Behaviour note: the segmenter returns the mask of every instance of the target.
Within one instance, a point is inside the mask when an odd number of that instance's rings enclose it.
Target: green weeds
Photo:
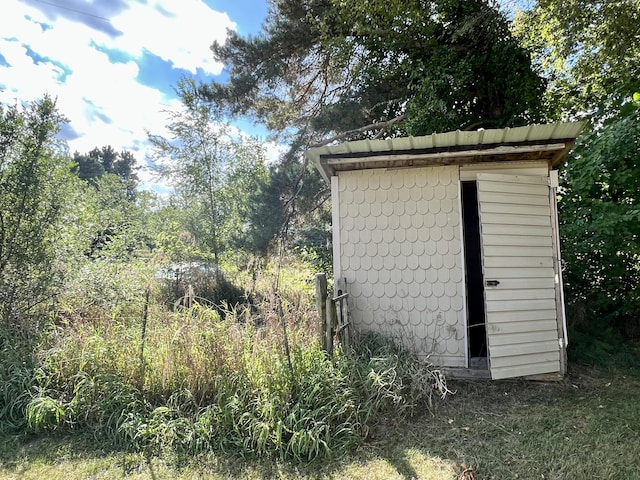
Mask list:
[[[373,422],[388,411],[397,416],[409,414],[418,403],[429,404],[436,389],[445,394],[446,387],[432,380],[440,378],[430,369],[378,337],[364,338],[356,354],[347,355],[339,351],[333,358],[327,357],[314,337],[315,314],[303,306],[310,303],[297,297],[278,308],[275,301],[248,308],[221,306],[211,308],[197,304],[173,311],[157,304],[148,305],[144,339],[141,333],[142,312],[137,317],[132,306],[119,306],[117,310],[130,316],[98,315],[69,317],[50,329],[35,343],[2,360],[5,388],[0,420],[8,431],[90,433],[99,444],[153,455],[169,452],[188,454],[210,452],[308,462],[318,458],[340,456],[366,440]],[[285,351],[282,321],[286,326],[290,349]],[[414,381],[427,378],[433,381],[417,388]],[[23,356],[32,360],[30,366],[20,360]],[[143,302],[136,298],[131,304],[141,306]],[[3,332],[7,342],[12,333]]]

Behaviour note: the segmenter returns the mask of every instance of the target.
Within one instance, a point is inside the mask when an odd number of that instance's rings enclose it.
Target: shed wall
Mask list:
[[[462,233],[459,194],[459,169],[455,166],[389,170],[377,169],[341,172],[332,182],[334,202],[334,243],[334,255],[339,252],[336,276],[346,278],[351,320],[357,331],[379,332],[403,344],[421,357],[430,356],[431,361],[443,366],[464,367],[466,359],[464,268],[461,237]]]

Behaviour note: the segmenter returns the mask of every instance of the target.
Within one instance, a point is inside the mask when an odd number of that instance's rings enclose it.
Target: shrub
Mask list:
[[[214,268],[201,264],[185,264],[181,265],[174,265],[160,269],[156,274],[157,296],[168,306],[175,308],[179,306],[190,306],[194,303],[207,304],[216,307],[220,313],[224,313],[223,305],[239,306],[246,303],[246,295],[244,290],[233,283],[221,272],[216,272]]]

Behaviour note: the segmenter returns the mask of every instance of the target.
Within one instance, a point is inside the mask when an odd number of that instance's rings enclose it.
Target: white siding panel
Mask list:
[[[521,322],[514,321],[518,318],[514,316],[510,316],[507,322],[501,323],[495,322],[489,325],[490,333],[510,334],[515,333],[524,333],[542,331],[546,330],[551,331],[557,325],[551,320],[544,319],[533,322],[530,319],[525,319]]]
[[[507,189],[509,184],[526,185],[548,185],[547,172],[542,175],[520,175],[508,174],[486,173],[478,172],[478,178],[482,177],[483,185],[479,185],[479,190],[485,191],[484,184],[490,185],[503,184],[503,188]]]
[[[506,324],[512,324],[521,323],[531,325],[533,330],[538,330],[533,325],[539,326],[544,321],[548,321],[550,317],[555,314],[555,306],[554,309],[544,310],[507,311],[499,312],[492,312],[492,324],[500,325],[500,328],[504,328]]]
[[[545,236],[550,237],[552,233],[551,226],[512,225],[498,224],[488,224],[483,226],[483,234],[500,235],[504,235],[537,236]]]
[[[558,357],[557,353],[552,351],[548,352],[536,352],[527,354],[503,356],[504,357],[491,357],[491,364],[492,368],[516,367],[517,366],[523,367],[530,364],[542,363],[559,365]],[[512,376],[526,375],[529,373],[520,373]],[[492,377],[495,377],[492,371]],[[548,372],[539,372],[542,373],[550,373]],[[503,376],[499,378],[507,378]]]
[[[529,267],[525,269],[514,264],[512,267],[494,267],[485,269],[485,278],[490,279],[497,279],[501,281],[506,278],[516,278],[520,279],[525,278],[543,278],[548,279],[550,269],[546,267],[538,267],[540,268]]]
[[[543,247],[531,246],[527,247],[521,246],[501,246],[489,245],[485,246],[483,251],[485,256],[519,257],[517,258],[528,257],[545,257],[551,250],[551,244],[548,246]],[[514,261],[514,266],[517,265]]]
[[[486,213],[510,214],[519,215],[534,215],[543,216],[547,218],[550,214],[550,210],[548,206],[524,204],[502,203],[487,203],[484,208]]]
[[[530,236],[524,236],[515,234],[511,235],[504,235],[486,234],[485,231],[484,240],[484,245],[511,246],[523,246],[527,247],[534,246],[548,246],[550,237],[529,235]]]
[[[497,344],[492,345],[491,357],[492,365],[499,357],[516,357],[507,359],[510,364],[518,361],[518,357],[529,354],[546,353],[555,352],[557,356],[558,345],[557,334],[555,340],[539,341],[533,341],[526,343],[521,343],[513,345],[505,344]],[[501,335],[495,335],[498,337]]]
[[[332,220],[333,258],[334,273],[337,279],[342,277],[341,271],[342,267],[341,262],[341,239],[340,234],[342,229],[340,224],[341,214],[341,206],[345,211],[347,206],[345,202],[341,202],[340,187],[339,177],[333,175],[331,181]]]
[[[533,205],[545,207],[549,211],[549,206],[548,199],[545,203],[545,196],[549,194],[547,189],[543,189],[544,195],[529,195],[514,193],[506,193],[497,191],[493,189],[487,192],[483,184],[483,202],[488,203],[495,203],[499,205],[509,204],[516,205]],[[517,187],[517,184],[513,184],[514,187]]]
[[[532,184],[497,182],[488,182],[483,183],[483,191],[488,192],[493,192],[508,193],[520,195],[528,195],[539,196],[547,193],[547,185],[538,183]]]
[[[496,334],[493,343],[494,346],[504,346],[508,345],[516,347],[519,344],[530,344],[533,342],[557,341],[557,334],[552,330],[532,331],[513,333],[507,333],[501,330],[500,334]]]
[[[349,312],[352,324],[358,332],[378,332],[405,346],[421,357],[443,366],[454,367],[464,366],[466,359],[463,265],[460,220],[458,168],[453,167],[355,170],[338,172],[340,196],[336,195],[339,205],[336,222],[342,244],[338,252],[342,267],[342,275],[347,281]]]
[[[485,268],[516,268],[520,269],[525,268],[530,268],[534,269],[547,268],[553,270],[553,259],[548,257],[524,257],[520,258],[506,257],[489,257],[484,259],[484,264]],[[527,278],[527,275],[534,272],[522,272],[522,278]],[[545,271],[545,275],[550,275],[549,270]]]
[[[496,370],[496,373],[492,372],[492,377],[495,379],[502,379],[520,376],[525,376],[549,373],[554,373],[559,371],[559,362],[554,360],[541,363],[528,363],[523,365],[509,366],[504,366]]]
[[[486,318],[490,369],[493,378],[502,378],[560,371],[560,355],[556,322],[555,277],[553,266],[553,250],[548,183],[546,175],[536,176],[493,174],[480,173],[477,178],[484,274],[485,280],[499,280],[499,285],[485,287]]]
[[[542,288],[516,289],[509,289],[501,283],[499,287],[486,287],[485,294],[487,301],[519,300],[530,300],[555,299],[555,290],[546,287]]]
[[[477,174],[489,172],[500,174],[543,176],[547,174],[548,170],[548,165],[546,161],[541,161],[536,164],[530,162],[514,162],[507,165],[503,162],[495,163],[484,163],[480,164],[464,165],[460,167],[460,176],[461,180],[476,180]]]
[[[499,225],[521,225],[550,227],[550,216],[538,216],[514,214],[492,213],[484,212],[483,217],[483,223]]]
[[[504,279],[503,277],[500,281],[500,285],[501,289],[515,291],[520,290],[524,290],[529,291],[539,289],[548,289],[548,282],[547,278],[531,278],[527,276],[527,278],[510,278]],[[514,295],[516,294],[514,291]]]
[[[537,300],[511,300],[491,301],[487,300],[487,313],[500,312],[513,312],[531,310],[555,310],[555,299],[541,299]]]

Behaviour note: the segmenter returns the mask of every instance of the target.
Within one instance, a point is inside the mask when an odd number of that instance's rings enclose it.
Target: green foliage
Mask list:
[[[129,259],[125,261],[112,258],[99,258],[92,260],[86,259],[77,265],[74,274],[69,278],[64,292],[59,295],[57,306],[58,314],[73,321],[75,319],[91,320],[94,316],[99,319],[135,315],[142,311],[145,290],[152,278],[155,266],[144,261]]]
[[[284,240],[289,245],[293,245],[315,253],[325,259],[332,254],[327,248],[330,235],[330,213],[329,190],[321,178],[312,171],[313,166],[290,159],[269,167],[268,176],[259,182],[258,188],[249,195],[248,211],[246,226],[240,241],[243,248],[263,257],[272,252],[278,240]]]
[[[640,196],[640,105],[627,97],[621,104],[618,112],[581,138],[564,170],[565,185],[560,204],[561,232],[567,296],[570,304],[584,307],[589,313],[589,321],[594,321],[603,329],[610,326],[630,337],[640,336],[638,313],[640,309],[640,242],[640,208],[637,203]]]
[[[624,338],[640,336],[638,317],[640,306],[639,276],[638,207],[640,160],[638,101],[634,95],[640,86],[640,51],[638,39],[640,32],[640,4],[636,1],[537,0],[531,9],[518,14],[515,24],[517,34],[535,54],[536,62],[551,80],[547,94],[548,100],[559,118],[589,118],[593,127],[578,142],[564,169],[565,186],[559,206],[567,301],[571,312],[585,312],[571,317],[576,339],[572,348],[577,357],[586,358],[591,347],[593,356],[602,359],[611,354]]]
[[[66,413],[64,409],[58,401],[46,395],[33,397],[27,405],[26,410],[27,427],[30,431],[37,432],[52,430],[56,428],[63,423],[66,417]]]
[[[95,148],[85,155],[74,151],[73,160],[75,164],[72,170],[79,178],[97,186],[96,181],[101,178],[106,174],[112,174],[118,177],[126,193],[126,197],[131,201],[135,200],[137,186],[139,181],[136,171],[137,170],[135,158],[131,152],[125,150],[120,153],[114,151],[111,146],[106,146],[99,149]]]
[[[603,367],[618,370],[622,369],[629,370],[637,370],[640,358],[639,353],[618,330],[596,319],[590,319],[590,321],[573,326],[569,332],[570,344],[568,350],[568,357],[573,362]]]
[[[160,268],[161,277],[157,279],[158,286],[156,294],[160,301],[173,308],[184,306],[189,306],[195,302],[213,307],[222,315],[227,313],[229,306],[234,308],[247,303],[245,290],[236,285],[223,273],[218,272],[201,264],[172,264],[171,266]]]
[[[64,120],[56,109],[55,103],[49,96],[26,107],[0,105],[0,316],[5,323],[19,324],[26,328],[29,324],[27,317],[52,296],[63,272],[56,266],[58,229],[71,183],[68,162],[55,138]]]
[[[260,144],[256,141],[234,133],[229,125],[225,124],[214,105],[203,100],[198,94],[193,80],[184,80],[178,84],[178,93],[183,105],[183,110],[171,114],[168,129],[171,134],[170,139],[155,135],[148,136],[156,151],[156,161],[160,174],[169,180],[175,188],[177,195],[176,204],[187,214],[178,218],[184,222],[183,229],[190,234],[197,250],[198,257],[191,260],[210,260],[217,270],[221,254],[241,235],[247,210],[247,193],[255,190],[259,180],[265,176],[264,153]]]
[[[270,171],[270,178],[256,190],[249,220],[249,238],[254,251],[266,252],[278,235],[326,257],[316,246],[295,235],[303,230],[301,223],[316,231],[323,230],[325,221],[316,211],[326,209],[328,189],[300,158],[303,151],[319,142],[427,134],[451,130],[514,126],[544,120],[545,114],[542,103],[545,82],[533,69],[528,52],[511,35],[508,21],[492,0],[391,1],[387,0],[330,1],[310,0],[275,0],[261,35],[247,38],[231,31],[224,43],[215,43],[212,47],[215,58],[228,66],[229,81],[199,86],[196,94],[212,101],[231,116],[245,115],[265,124],[290,149]]]
[[[552,81],[549,93],[551,105],[561,115],[575,117],[590,113],[600,104],[607,102],[613,92],[630,86],[640,75],[640,43],[638,37],[640,30],[640,4],[635,0],[537,0],[532,9],[519,13],[516,22],[516,32],[525,44],[535,52],[537,62]],[[609,109],[616,109],[615,102]]]
[[[276,132],[287,133],[293,128],[299,131],[299,138],[313,138],[317,141],[331,133],[353,132],[348,138],[372,138],[386,120],[399,122],[389,129],[389,135],[401,133],[422,134],[474,126],[504,126],[541,119],[540,99],[544,86],[543,81],[532,70],[528,54],[511,36],[507,20],[494,3],[486,0],[425,2],[421,1],[312,1],[276,0],[273,4],[262,35],[246,38],[231,32],[225,43],[212,45],[214,56],[229,67],[230,79],[226,85],[216,83],[201,90],[234,113],[252,115]],[[366,124],[373,127],[355,132]]]
[[[30,398],[30,393],[35,383],[35,363],[30,354],[31,344],[26,337],[16,330],[9,330],[4,325],[0,329],[0,385],[3,385],[0,389],[0,434],[20,431],[26,427],[26,418],[25,411]]]

